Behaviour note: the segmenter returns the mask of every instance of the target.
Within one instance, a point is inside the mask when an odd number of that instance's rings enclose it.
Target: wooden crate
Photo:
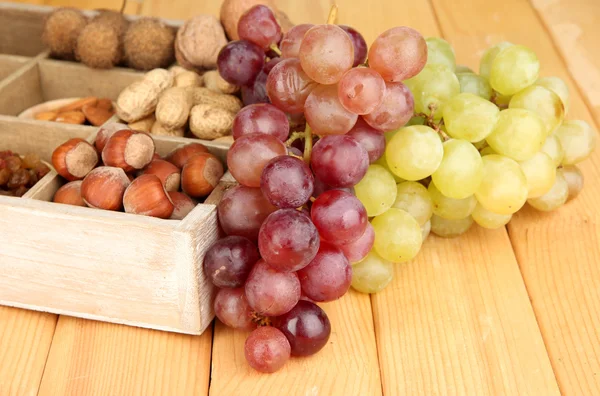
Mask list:
[[[214,318],[212,306],[214,290],[201,268],[204,254],[218,236],[216,204],[232,179],[227,177],[204,203],[200,204],[183,220],[166,220],[129,214],[51,203],[52,196],[65,181],[53,171],[39,181],[23,198],[0,196],[0,304],[110,322],[190,334],[201,334]],[[50,59],[40,40],[42,22],[50,7],[22,6],[0,3],[0,150],[12,150],[21,153],[37,152],[43,160],[49,161],[55,147],[70,138],[78,137],[93,141],[98,128],[19,119],[17,115],[31,106],[53,99],[89,96],[106,97],[115,100],[123,88],[142,77],[142,73],[129,69],[94,70],[78,63]],[[194,139],[154,136],[157,152],[164,156],[180,145],[199,141]],[[201,141],[223,162],[228,148],[226,144]]]

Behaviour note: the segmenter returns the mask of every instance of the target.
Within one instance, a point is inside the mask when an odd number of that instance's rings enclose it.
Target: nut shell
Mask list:
[[[98,131],[96,137],[94,144],[97,150],[101,153],[105,146],[108,140],[112,135],[118,131],[122,130],[126,130],[131,129],[127,125],[120,123],[111,123],[101,127]]]
[[[73,138],[59,146],[54,151],[52,157],[52,163],[57,173],[69,181],[80,180],[84,178],[98,163],[98,155],[94,147],[88,142],[80,138]]]
[[[169,70],[161,68],[157,68],[150,71],[145,74],[143,80],[150,83],[158,88],[162,92],[167,89],[173,86],[174,82],[174,73]]]
[[[153,124],[151,129],[150,132],[152,135],[167,136],[178,137],[184,137],[185,133],[185,129],[183,128],[174,129],[172,130],[168,129],[158,121]]]
[[[117,211],[123,209],[123,194],[131,182],[123,170],[115,167],[101,166],[90,172],[83,181],[81,187],[81,195],[88,207]]]
[[[191,143],[177,148],[170,154],[166,158],[167,161],[173,164],[180,169],[182,169],[188,161],[191,158],[198,154],[203,153],[209,153],[208,149],[203,145],[199,143]]]
[[[213,15],[198,15],[188,20],[178,31],[175,43],[177,50],[178,60],[183,59],[181,63],[199,70],[206,70],[216,68],[218,54],[222,47],[228,43],[221,23]]]
[[[115,132],[108,140],[102,152],[102,159],[105,165],[122,168],[125,172],[142,169],[152,161],[155,151],[155,145],[153,140],[150,135],[144,132],[133,131],[128,129]]]
[[[139,70],[150,70],[156,68],[169,66],[174,60],[174,48],[175,34],[174,29],[155,18],[142,18],[130,24],[124,37],[124,47],[125,57],[129,66]]]
[[[181,182],[183,191],[191,197],[198,198],[207,196],[212,192],[220,180],[224,173],[224,169],[222,164],[214,155],[207,153],[200,153],[188,160],[182,171]]]
[[[196,202],[186,194],[181,192],[174,192],[168,192],[170,198],[174,205],[174,209],[170,219],[181,220],[191,212],[196,206]]]
[[[205,87],[215,92],[225,94],[233,94],[239,91],[239,87],[230,83],[223,79],[217,70],[212,70],[206,72],[203,76]]]
[[[180,129],[184,127],[188,120],[191,107],[193,105],[191,92],[185,88],[181,87],[172,87],[163,92],[159,100],[156,110],[156,119],[165,129],[172,130]]]
[[[221,108],[211,105],[201,104],[193,107],[190,116],[190,130],[195,136],[201,139],[212,140],[227,135],[231,134],[231,130],[235,116],[233,113]]]
[[[58,203],[66,204],[76,206],[81,206],[85,208],[86,204],[82,198],[81,191],[82,180],[76,180],[68,183],[59,188],[54,195],[53,202]]]
[[[174,191],[178,191],[180,186],[180,170],[176,166],[169,162],[164,160],[159,159],[155,159],[143,170],[143,174],[148,174],[157,176],[163,184],[166,190],[170,192]]]
[[[154,112],[158,103],[159,96],[162,90],[157,86],[144,80],[135,82],[126,88],[120,93],[116,103],[116,113],[121,119],[129,123],[137,121],[150,115]]]
[[[135,179],[127,189],[123,197],[124,208],[127,213],[137,214],[161,218],[169,218],[173,212],[174,206],[168,194],[159,178],[156,175],[144,174]]]
[[[203,77],[196,73],[197,72],[191,71],[186,70],[175,75],[174,80],[174,87],[199,87],[203,85]]]

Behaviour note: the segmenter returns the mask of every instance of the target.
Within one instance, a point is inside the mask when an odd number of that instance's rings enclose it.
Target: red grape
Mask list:
[[[301,283],[302,293],[314,301],[321,302],[326,302],[335,300],[341,297],[346,293],[350,286],[352,278],[352,269],[348,260],[340,248],[326,242],[321,242],[318,252],[314,259],[305,267],[297,272]]]
[[[281,156],[273,159],[265,166],[261,178],[261,189],[263,193],[271,203],[280,208],[297,208],[305,204],[312,195],[314,183],[314,177],[309,167],[300,159],[289,156]]]
[[[248,86],[242,86],[241,88],[242,100],[245,106],[257,103],[270,103],[270,100],[267,94],[266,87],[267,78],[269,73],[274,66],[282,60],[282,58],[277,57],[270,60],[264,64],[262,71],[258,74],[253,83]]]
[[[386,84],[382,77],[377,72],[372,69],[364,67],[349,69],[342,77],[338,85],[338,95],[341,103],[345,109],[355,114],[367,114],[371,112],[380,105],[383,100],[386,89]]]
[[[358,183],[366,174],[369,164],[369,157],[367,151],[356,140],[349,136],[344,135],[340,136],[327,136],[319,140],[313,148],[311,159],[311,167],[316,177],[326,184],[334,188],[341,187],[351,187]]]
[[[307,98],[310,93],[317,85],[303,70],[298,59],[293,58],[291,59],[285,59],[277,64],[271,71],[268,76],[266,85],[268,97],[275,106],[284,111],[290,113],[302,113],[304,110],[304,105]]]
[[[293,27],[284,35],[282,40],[280,44],[280,49],[282,53],[282,58],[298,58],[299,54],[300,46],[305,34],[308,30],[314,26],[313,24],[301,24]]]
[[[407,86],[401,83],[386,82],[386,91],[382,103],[369,114],[363,116],[364,120],[373,127],[381,131],[390,131],[404,126],[410,119],[413,115],[414,105],[414,101],[413,96]]]
[[[363,36],[357,31],[353,28],[349,26],[343,25],[337,25],[348,34],[353,44],[354,52],[354,58],[353,67],[356,67],[360,64],[364,63],[366,59],[367,55],[367,44]]]
[[[245,294],[248,302],[251,308],[261,315],[270,316],[276,316],[281,315],[291,310],[297,303],[300,297],[301,291],[300,283],[297,274],[293,272],[280,272],[267,265],[264,260],[259,260],[255,265],[249,276],[245,285]]]
[[[356,263],[360,261],[366,257],[373,247],[375,236],[374,229],[369,222],[365,231],[361,237],[354,241],[347,243],[339,243],[335,245],[340,248],[351,264],[352,263]]]
[[[269,7],[259,4],[249,9],[242,15],[238,21],[238,35],[240,39],[249,41],[267,50],[271,44],[277,44],[280,40],[282,35],[281,28],[276,19],[274,14]]]
[[[272,373],[283,367],[290,357],[291,351],[291,347],[289,342],[285,335],[279,330],[273,327],[266,326],[257,328],[249,335],[245,343],[244,352],[246,359],[251,367],[260,372],[267,373]]]
[[[242,136],[254,133],[262,133],[274,136],[283,142],[288,138],[289,132],[289,122],[286,114],[274,106],[269,104],[264,104],[254,104],[243,108],[237,114],[233,122],[232,133],[235,140]]]
[[[264,196],[259,188],[252,188],[239,185],[226,191],[223,196],[217,207],[219,221],[222,229],[228,235],[236,235],[243,236],[251,240],[257,241],[260,227],[265,219],[273,212],[277,209]]]
[[[222,48],[218,55],[217,64],[220,75],[227,81],[232,84],[242,86],[250,85],[262,69],[264,62],[264,51],[257,45],[245,40],[239,40],[230,42]]]
[[[295,356],[306,356],[313,355],[324,347],[329,339],[331,331],[331,324],[325,312],[317,305],[309,301],[301,300],[291,311],[274,319],[273,326],[282,331],[290,343],[291,349],[291,354]]]
[[[251,187],[260,187],[260,179],[263,169],[270,160],[278,156],[287,154],[287,149],[283,142],[274,136],[262,133],[254,133],[252,134],[244,135],[235,140],[228,152],[227,157],[227,163],[229,171],[240,184]]]
[[[234,288],[243,286],[245,281],[253,266],[260,257],[257,248],[252,241],[247,238],[239,236],[228,236],[214,243],[206,253],[204,260],[204,270],[206,274],[211,280],[214,285],[221,288]]]
[[[258,244],[260,253],[265,262],[271,267],[279,271],[296,271],[306,266],[314,258],[318,251],[320,242],[318,231],[309,217],[294,209],[280,209],[268,216],[260,228]]]
[[[370,163],[377,161],[382,156],[385,151],[385,145],[386,143],[384,134],[380,131],[372,127],[363,120],[361,116],[352,129],[346,135],[355,139],[367,151]]]
[[[328,185],[316,178],[315,177],[314,187],[312,196],[316,198],[317,197],[321,195],[323,193],[330,190],[336,189],[347,192],[354,195],[354,192],[353,188],[336,188]]]
[[[411,28],[402,26],[390,29],[381,34],[377,38],[372,44],[368,53],[369,67],[380,73],[384,80],[392,82],[399,82],[415,76],[422,70],[426,63],[427,59],[427,45],[424,39],[419,32]]]
[[[326,25],[318,25],[311,28],[306,32],[302,41],[299,52],[299,58],[303,69],[309,77],[321,84],[334,84],[338,82],[344,73],[352,67],[354,60],[354,51],[352,41],[347,33],[336,25],[328,24]]]
[[[252,310],[247,301],[243,287],[233,289],[229,288],[219,289],[215,298],[214,305],[215,314],[220,321],[227,326],[237,329],[246,330],[253,330],[256,326],[252,319]]]
[[[306,100],[304,109],[306,120],[316,134],[321,136],[326,135],[342,135],[348,132],[355,124],[358,116],[342,106],[338,94],[338,88],[334,85],[320,85],[312,91]]]
[[[332,190],[322,193],[313,203],[311,209],[311,218],[321,237],[325,240],[336,244],[343,243],[348,243],[356,240],[363,235],[367,227],[368,219],[366,210],[360,201],[353,195],[344,191],[338,190]]]

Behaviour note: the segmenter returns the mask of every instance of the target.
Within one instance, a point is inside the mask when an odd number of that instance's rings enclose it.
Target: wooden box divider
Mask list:
[[[16,55],[8,55],[0,53],[0,81],[7,77],[11,74],[17,70],[30,60],[30,58]]]

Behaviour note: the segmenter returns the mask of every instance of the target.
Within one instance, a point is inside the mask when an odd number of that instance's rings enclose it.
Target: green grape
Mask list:
[[[421,225],[421,230],[423,243],[426,240],[430,233],[431,229],[431,220],[428,220],[425,224]]]
[[[425,118],[418,116],[414,116],[409,120],[405,126],[418,125],[424,125],[425,123]]]
[[[462,199],[456,199],[447,197],[442,194],[434,183],[430,183],[428,189],[430,195],[433,203],[433,213],[438,216],[448,219],[454,220],[463,219],[471,214],[477,202],[473,194],[472,195]]]
[[[539,197],[527,200],[528,204],[540,211],[552,211],[562,206],[567,202],[569,195],[569,186],[565,178],[561,172],[557,172],[555,182],[549,191],[545,194]]]
[[[497,154],[491,147],[487,146],[480,151],[480,155],[483,157],[483,156],[493,154]]]
[[[426,187],[424,187],[421,183],[413,181],[406,181],[397,185],[397,190],[396,199],[393,205],[394,208],[403,210],[407,212],[416,219],[419,224],[422,225],[430,219],[433,213],[433,203]]]
[[[352,277],[351,286],[356,290],[363,293],[376,293],[382,290],[392,281],[394,273],[393,263],[384,259],[373,250],[372,249],[365,258],[359,262],[352,265]]]
[[[482,182],[475,194],[476,198],[481,205],[488,210],[500,214],[511,214],[516,212],[524,205],[528,194],[526,178],[517,162],[507,157],[492,154],[482,157],[484,168],[484,174]]]
[[[548,192],[555,182],[556,174],[556,168],[550,156],[543,152],[538,152],[530,159],[519,163],[520,166],[526,178],[528,191],[528,199],[538,197]]]
[[[465,73],[458,73],[457,71],[456,75],[459,81],[461,93],[471,93],[480,97],[486,100],[490,100],[493,94],[493,90],[491,88],[488,81],[484,78],[471,72]]]
[[[568,196],[568,200],[572,200],[580,193],[583,188],[584,182],[584,177],[582,173],[577,166],[573,165],[569,165],[561,168],[556,172],[560,173],[564,177],[568,185],[569,194]]]
[[[455,68],[455,73],[470,73],[475,74],[475,72],[470,68],[464,65],[457,65]]]
[[[481,140],[476,142],[473,142],[473,146],[478,150],[481,150],[487,147],[488,147],[487,141],[484,139]]]
[[[360,182],[354,186],[354,191],[356,196],[366,208],[367,214],[370,217],[376,216],[388,210],[395,201],[397,192],[396,183],[391,173],[382,166],[373,164],[369,166],[367,172]]]
[[[376,161],[373,163],[383,167],[391,173],[395,180],[397,184],[406,180],[402,178],[393,173],[389,168],[387,161],[385,151],[382,156]],[[391,139],[395,134],[399,132],[400,129],[396,129],[396,130],[384,133],[384,136],[386,140],[386,145],[388,144]]]
[[[535,85],[542,86],[552,91],[559,96],[563,104],[565,111],[565,115],[567,114],[569,109],[570,103],[570,97],[568,88],[566,84],[563,80],[558,77],[541,77],[536,81]]]
[[[409,79],[404,82],[413,94],[415,112],[429,114],[434,110],[434,120],[439,121],[442,117],[444,104],[452,97],[460,93],[460,84],[452,69],[442,65],[431,64],[426,66],[418,75]]]
[[[438,167],[441,162],[443,155],[443,148],[442,143],[436,131],[427,126],[414,125],[413,126],[401,128],[392,138],[387,145],[385,153],[387,163],[390,170],[398,176],[406,180],[419,180],[430,176]]]
[[[428,48],[427,59],[427,65],[432,64],[444,65],[454,71],[456,67],[456,63],[454,50],[450,44],[445,40],[441,38],[435,37],[430,37],[425,40]]]
[[[432,175],[432,180],[441,193],[448,197],[456,199],[462,199],[473,195],[481,182],[483,175],[483,164],[480,154],[472,144],[464,140],[457,139],[453,139],[443,143],[444,153],[442,161],[437,169]]]
[[[499,118],[492,133],[487,138],[488,143],[497,153],[511,158],[518,161],[523,161],[532,157],[536,152],[540,151],[546,138],[546,129],[540,117],[532,111],[524,109],[507,109],[500,111]]]
[[[462,93],[453,97],[447,102],[443,112],[444,123],[449,135],[455,138],[475,142],[486,138],[493,130],[497,122],[499,115],[499,110],[494,104],[480,97],[470,93]]]
[[[446,219],[437,215],[433,215],[431,221],[431,231],[438,236],[446,238],[452,238],[457,237],[465,233],[470,228],[473,223],[473,218],[469,216],[465,218],[456,220]]]
[[[501,109],[505,109],[509,107],[509,104],[512,97],[512,95],[503,95],[497,92],[494,92],[492,96],[494,97],[493,102]]]
[[[564,151],[561,145],[559,140],[555,134],[550,134],[546,139],[542,147],[541,151],[547,154],[552,160],[555,167],[557,167],[561,164],[564,157]]]
[[[475,222],[482,227],[488,229],[496,229],[502,227],[507,224],[512,219],[512,214],[498,214],[485,209],[482,205],[478,203],[475,208],[472,214],[472,217]]]
[[[422,240],[420,225],[408,212],[396,208],[392,208],[381,215],[374,218],[371,223],[375,232],[374,250],[384,259],[397,263],[405,262],[414,258],[421,248]]]
[[[513,46],[513,44],[509,42],[500,42],[493,46],[488,49],[483,55],[480,62],[479,74],[488,81],[489,81],[492,64],[499,52],[508,47]]]
[[[589,124],[581,120],[573,120],[566,122],[557,129],[556,134],[564,151],[564,156],[562,162],[563,165],[570,165],[578,163],[587,158],[595,148],[596,144],[596,133]]]
[[[540,116],[546,126],[546,131],[547,135],[553,132],[562,122],[565,115],[564,106],[559,96],[545,87],[535,85],[526,88],[513,96],[510,101],[509,108],[517,108],[528,109],[534,112]]]
[[[539,75],[540,63],[535,53],[527,47],[520,45],[513,45],[500,51],[494,59],[491,66],[489,81],[492,88],[500,93],[504,95],[512,95],[535,83]]]

